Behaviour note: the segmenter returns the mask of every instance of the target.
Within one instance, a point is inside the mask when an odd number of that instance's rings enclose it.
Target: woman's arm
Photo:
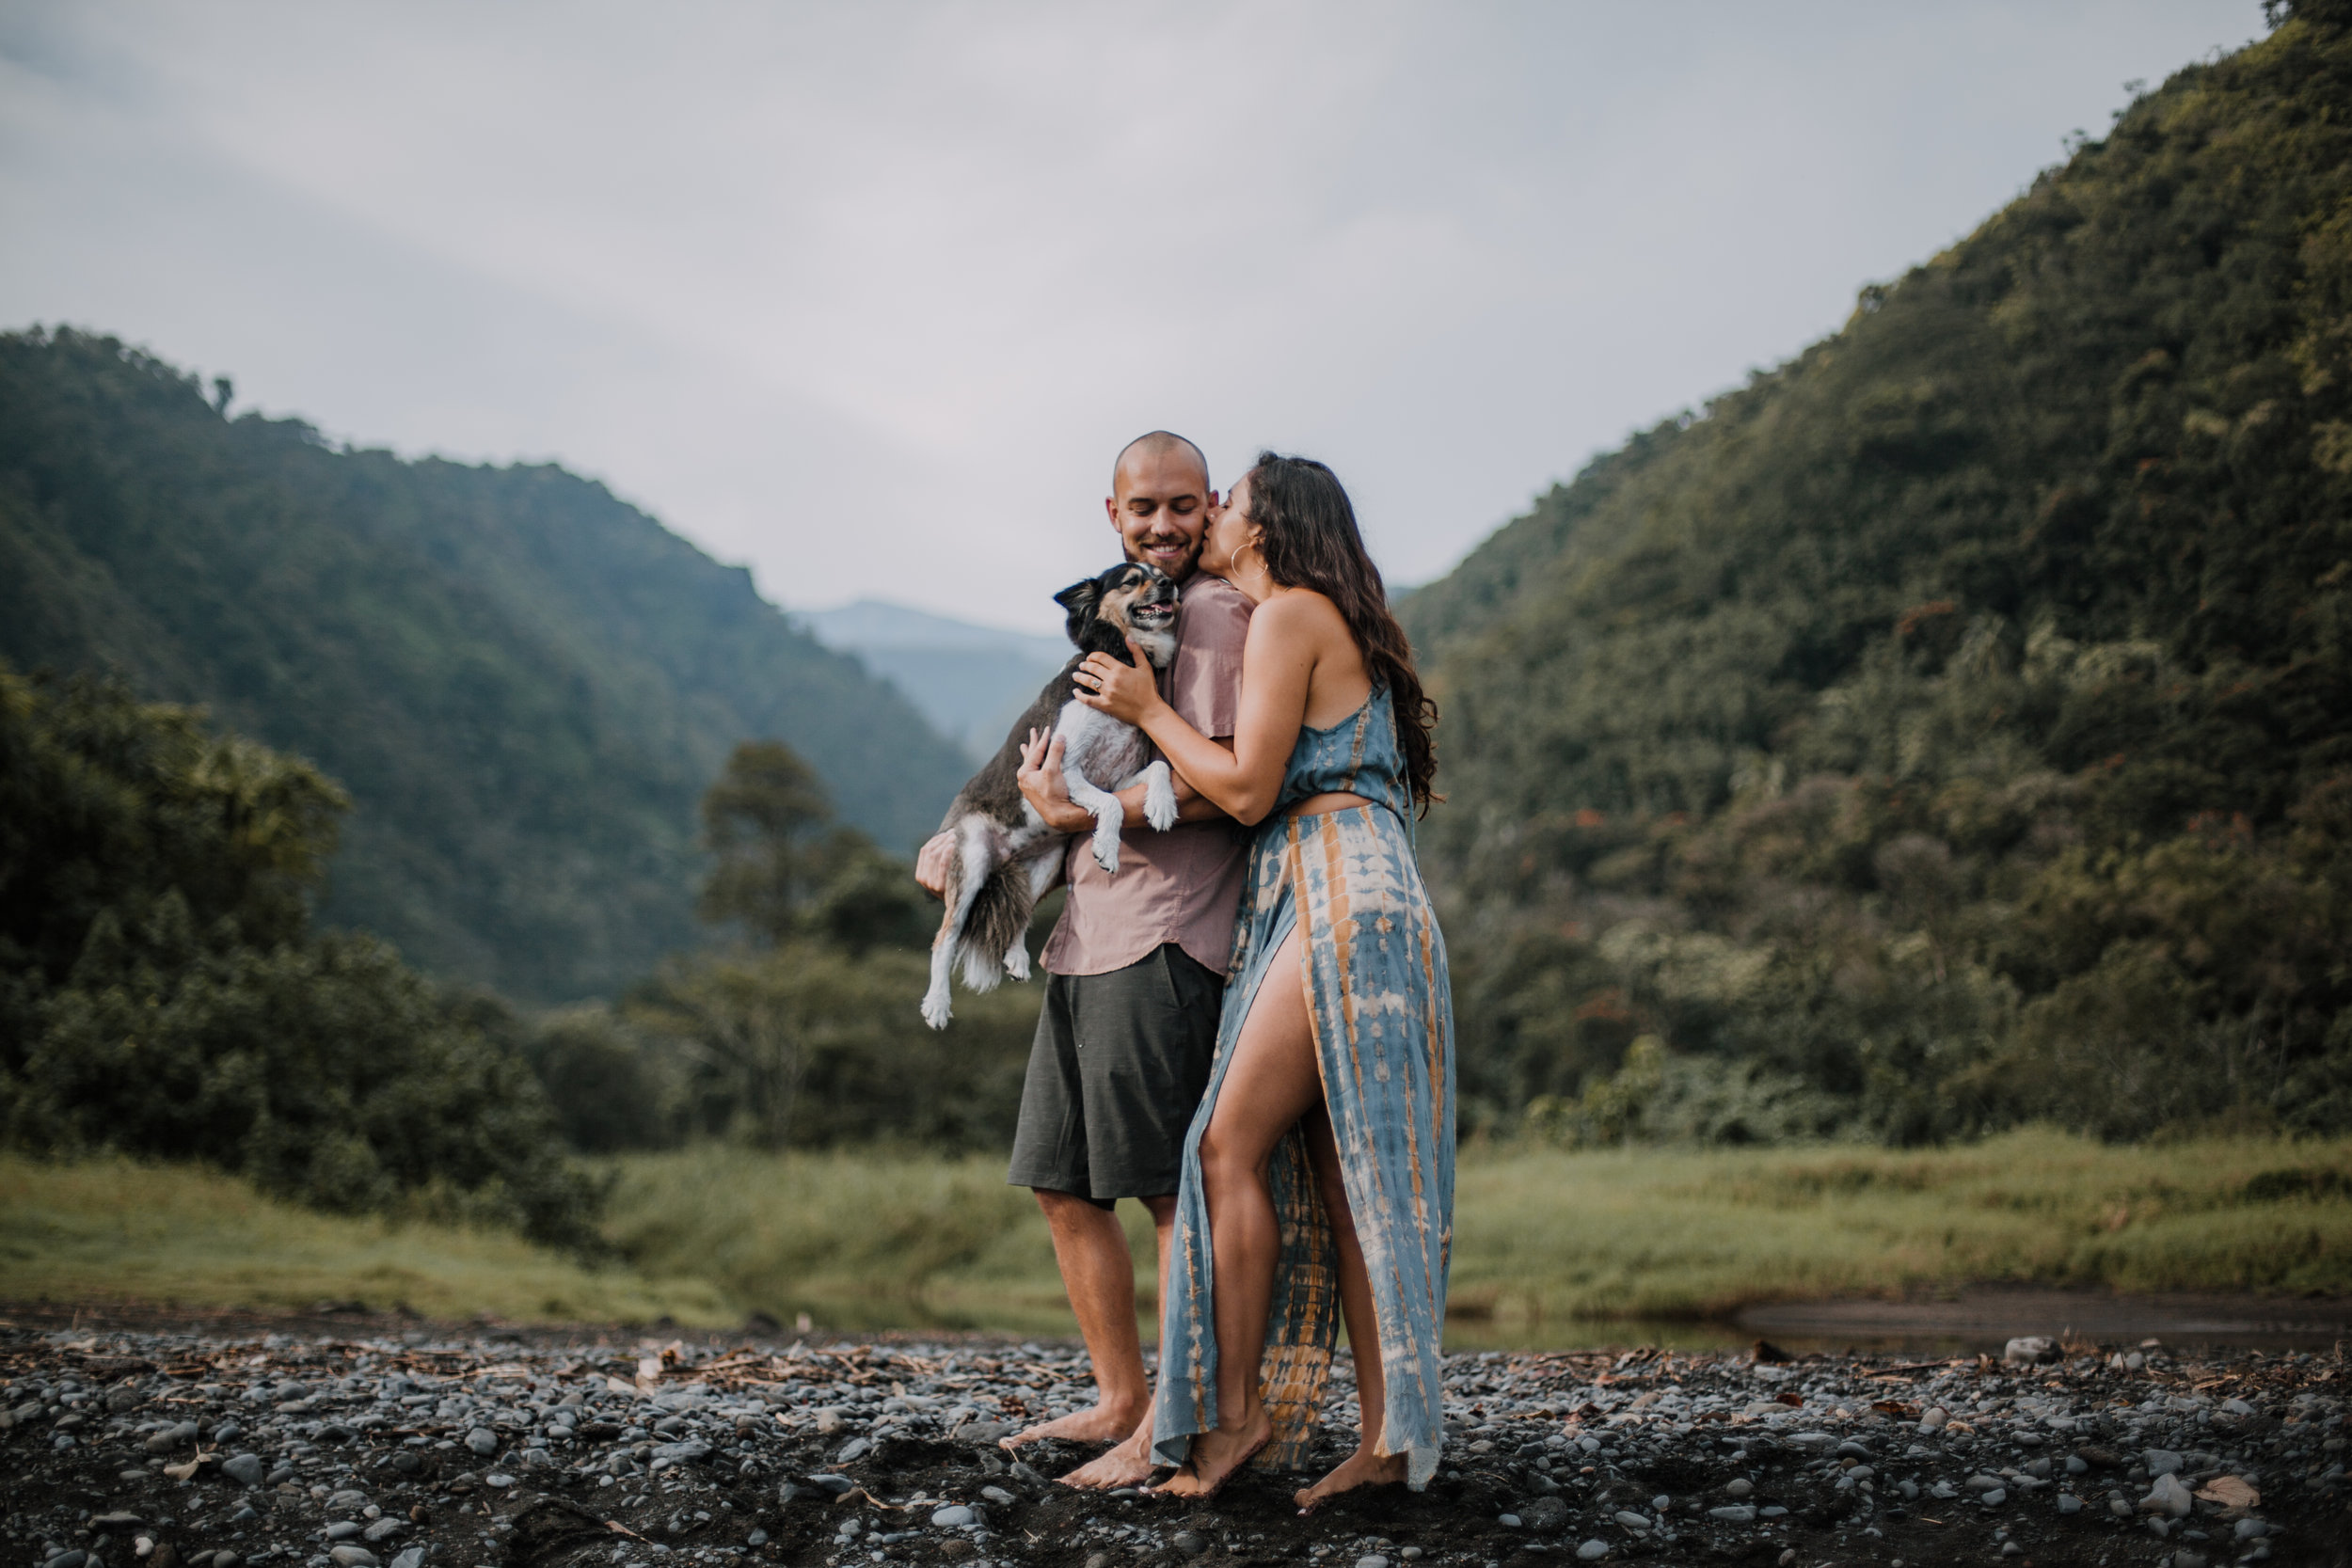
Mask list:
[[[1096,689],[1076,693],[1077,701],[1141,728],[1198,794],[1244,825],[1254,825],[1271,813],[1303,721],[1312,676],[1330,629],[1315,612],[1320,608],[1336,623],[1337,615],[1318,594],[1277,594],[1252,615],[1245,645],[1239,718],[1231,752],[1199,732],[1160,697],[1149,665],[1138,656],[1134,667],[1099,654],[1081,666],[1096,677]]]

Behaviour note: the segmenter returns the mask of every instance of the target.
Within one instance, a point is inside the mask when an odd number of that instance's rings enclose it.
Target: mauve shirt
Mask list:
[[[1065,860],[1068,900],[1041,957],[1047,972],[1066,975],[1098,974],[1127,967],[1170,941],[1215,973],[1225,974],[1231,955],[1236,911],[1247,867],[1248,830],[1228,817],[1179,824],[1164,832],[1141,826],[1122,833],[1118,876],[1107,875],[1096,864],[1084,833],[1073,839]],[[1178,652],[1159,679],[1162,694],[1180,716],[1206,736],[1229,740],[1237,730],[1244,646],[1253,602],[1221,579],[1196,574],[1182,586],[1177,625]]]

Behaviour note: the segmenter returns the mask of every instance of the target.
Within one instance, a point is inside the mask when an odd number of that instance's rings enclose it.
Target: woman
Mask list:
[[[1356,1357],[1362,1421],[1357,1452],[1295,1498],[1303,1512],[1355,1485],[1403,1481],[1419,1489],[1435,1472],[1441,1434],[1439,1338],[1444,1310],[1454,1166],[1452,1013],[1443,945],[1414,861],[1411,817],[1432,800],[1434,718],[1342,486],[1324,464],[1265,452],[1211,517],[1200,564],[1256,602],[1244,652],[1240,717],[1231,752],[1190,727],[1159,697],[1148,668],[1096,655],[1079,670],[1079,700],[1143,728],[1190,785],[1243,823],[1258,826],[1211,1082],[1187,1136],[1161,1338],[1152,1456],[1181,1469],[1157,1491],[1206,1497],[1263,1449],[1270,1464],[1294,1468],[1305,1454],[1335,1338],[1334,1299]]]

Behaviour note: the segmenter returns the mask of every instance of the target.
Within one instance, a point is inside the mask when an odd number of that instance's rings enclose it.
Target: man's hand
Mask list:
[[[1093,816],[1070,800],[1063,769],[1064,742],[1061,737],[1032,729],[1022,749],[1022,766],[1016,775],[1021,793],[1049,829],[1061,833],[1089,832],[1093,827]]]
[[[947,877],[952,864],[956,843],[955,834],[943,831],[934,835],[922,846],[916,861],[915,879],[924,889],[934,896],[945,898]]]

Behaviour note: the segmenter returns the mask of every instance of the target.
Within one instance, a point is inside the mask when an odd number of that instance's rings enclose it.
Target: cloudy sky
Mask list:
[[[349,442],[492,461],[553,458],[603,480],[798,609],[877,595],[981,622],[1052,630],[1051,590],[1112,558],[1100,507],[1110,456],[1129,435],[1163,424],[1199,438],[1224,483],[1261,444],[1324,456],[1348,481],[1376,555],[1397,581],[1430,578],[1589,455],[1838,326],[1856,292],[1956,240],[2127,100],[2126,87],[2261,32],[2257,0],[1811,0],[1543,4],[859,0],[830,3],[0,0],[0,326],[65,322],[108,330],[237,387],[239,405],[302,416]]]

